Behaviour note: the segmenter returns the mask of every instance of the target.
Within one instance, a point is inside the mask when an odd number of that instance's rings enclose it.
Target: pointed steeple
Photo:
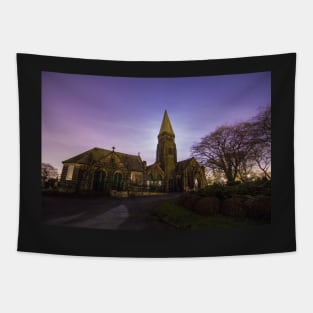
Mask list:
[[[160,136],[163,133],[167,133],[171,135],[175,136],[170,120],[168,114],[166,110],[165,110],[161,126],[159,133]]]
[[[175,136],[168,114],[166,110],[165,110],[160,130],[158,137],[158,141],[156,155],[156,161],[164,172],[164,180],[163,178],[164,190],[167,191],[172,190],[175,182],[176,177],[175,174],[175,170],[177,162],[177,153],[175,141]]]

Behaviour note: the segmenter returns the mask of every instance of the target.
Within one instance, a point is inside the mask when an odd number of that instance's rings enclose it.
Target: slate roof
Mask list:
[[[185,169],[190,163],[194,158],[193,157],[191,158],[177,162],[176,166],[176,170],[180,171]]]
[[[164,176],[164,172],[163,170],[157,162],[156,162],[148,166],[147,167],[147,174],[154,180],[159,180],[159,176],[161,176],[163,180]]]
[[[130,170],[139,171],[143,171],[143,163],[139,155],[132,155],[119,152],[112,152],[112,150],[108,150],[100,148],[94,147],[96,148],[91,149],[73,157],[62,162],[65,163],[71,163],[88,164],[92,161],[98,161],[104,157],[112,153],[116,154],[121,160],[125,165],[129,166]]]
[[[150,171],[156,169],[154,170],[160,171],[164,176],[164,172],[163,170],[157,162],[156,162],[148,166],[147,167],[147,171]]]

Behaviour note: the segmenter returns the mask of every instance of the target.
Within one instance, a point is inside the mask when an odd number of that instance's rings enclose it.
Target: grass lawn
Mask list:
[[[165,222],[181,230],[197,230],[209,228],[227,228],[239,226],[250,225],[259,225],[264,223],[248,219],[243,219],[224,216],[220,215],[212,216],[203,216],[196,213],[178,204],[176,199],[172,200],[168,200],[164,201],[158,203],[153,210],[152,214],[156,216]]]

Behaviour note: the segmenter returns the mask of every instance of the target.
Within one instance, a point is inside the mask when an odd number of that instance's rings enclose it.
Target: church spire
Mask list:
[[[171,135],[175,136],[170,120],[168,115],[167,110],[165,110],[161,126],[159,133],[160,136],[163,133],[167,133]]]
[[[175,178],[175,170],[177,162],[177,154],[175,140],[175,136],[168,114],[166,110],[165,110],[160,130],[158,137],[157,151],[156,156],[156,161],[164,172],[164,179],[163,177],[164,189],[165,191],[174,190],[176,176]]]

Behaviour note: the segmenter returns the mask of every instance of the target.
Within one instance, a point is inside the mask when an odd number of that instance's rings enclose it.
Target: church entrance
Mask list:
[[[93,190],[98,192],[100,191],[104,191],[105,184],[106,178],[106,172],[99,170],[95,172],[94,177],[93,186]]]

